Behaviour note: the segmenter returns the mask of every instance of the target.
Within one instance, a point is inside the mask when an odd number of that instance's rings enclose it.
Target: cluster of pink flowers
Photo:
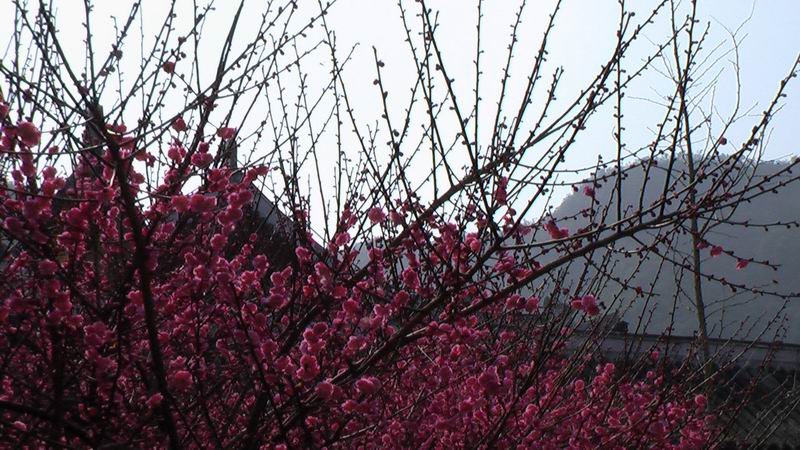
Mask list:
[[[364,211],[346,210],[331,241],[322,249],[302,234],[289,262],[279,260],[255,233],[238,241],[232,238],[244,226],[254,197],[251,182],[268,172],[264,167],[248,169],[243,180],[235,182],[229,169],[212,167],[207,144],[192,153],[178,139],[170,144],[171,170],[151,193],[132,164],[93,174],[94,157],[84,156],[74,173],[74,185],[58,194],[69,200],[56,204],[52,196],[66,184],[51,166],[36,170],[27,154],[40,142],[40,131],[27,121],[3,130],[2,150],[19,160],[11,190],[0,190],[1,233],[21,244],[19,252],[0,261],[0,353],[3,363],[0,400],[19,407],[0,409],[6,435],[44,445],[46,438],[67,446],[88,447],[110,444],[133,447],[160,447],[176,439],[184,446],[358,448],[626,448],[642,445],[654,448],[704,449],[716,430],[705,400],[668,383],[654,362],[647,376],[640,377],[614,366],[568,356],[533,327],[525,331],[496,325],[508,317],[532,318],[539,314],[540,298],[492,287],[500,279],[503,287],[527,280],[539,267],[521,267],[512,253],[502,254],[494,265],[476,265],[476,255],[486,248],[481,231],[469,234],[436,215],[417,217],[421,205],[409,200]],[[370,248],[368,263],[361,264],[352,243],[360,225],[367,221],[387,237]],[[180,193],[180,163],[188,159],[206,181],[194,194]],[[588,294],[572,303],[578,314],[598,315],[597,299]],[[125,128],[114,128],[122,156],[148,153],[124,138]],[[142,195],[155,194],[146,208],[126,200],[123,190]],[[465,283],[466,273],[488,270],[487,282]],[[570,236],[551,221],[544,226],[554,240]],[[237,130],[222,127],[216,136],[232,140]],[[497,184],[497,203],[504,203],[504,182]],[[180,117],[172,125],[177,133],[188,127]],[[111,164],[114,155],[108,148],[100,158]],[[528,233],[508,227],[503,232]]]
[[[599,314],[600,310],[596,299],[594,295],[588,294],[580,298],[574,299],[572,300],[571,305],[576,310],[582,311],[591,316]]]
[[[544,228],[548,233],[552,239],[556,240],[568,238],[570,234],[568,229],[558,227],[555,221],[551,220],[545,223]]]

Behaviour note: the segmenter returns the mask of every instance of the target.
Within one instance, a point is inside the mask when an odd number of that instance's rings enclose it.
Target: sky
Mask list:
[[[800,2],[789,0],[724,1],[718,0],[701,0],[699,4],[700,27],[711,26],[705,50],[719,47],[714,53],[719,59],[710,72],[715,74],[721,71],[717,99],[723,112],[735,93],[731,31],[740,40],[739,61],[741,69],[742,103],[744,109],[752,108],[756,115],[774,95],[779,81],[788,74],[788,69],[800,51]],[[409,54],[395,1],[345,0],[331,16],[331,25],[337,32],[341,47],[360,44],[356,59],[345,74],[358,85],[369,86],[374,74],[370,47],[375,46],[382,58],[391,61],[388,85],[406,86],[412,78],[407,64],[401,62]],[[618,2],[614,0],[568,1],[564,2],[556,23],[557,32],[550,46],[551,67],[563,66],[566,70],[564,91],[581,86],[590,78],[613,50],[618,14]],[[431,7],[440,11],[442,47],[447,49],[446,59],[456,80],[469,88],[474,72],[475,21],[478,12],[473,1],[438,0],[429,2]],[[484,28],[482,40],[485,50],[483,69],[487,77],[486,86],[497,85],[491,79],[499,80],[509,38],[509,26],[519,5],[517,1],[484,1]],[[791,100],[800,96],[800,83],[796,83],[788,89],[789,101],[776,120],[768,157],[778,158],[798,152],[794,129],[800,114],[800,102]],[[522,49],[533,50],[538,46],[543,27],[554,1],[530,1],[524,13],[520,39]],[[647,120],[647,104],[643,101],[630,101],[634,111],[627,120],[632,138],[649,135],[644,130],[656,122]],[[635,93],[649,99],[666,92],[663,76],[650,72],[637,84]],[[636,66],[654,47],[644,41],[628,59],[628,67]],[[663,41],[668,31],[661,23],[645,32],[645,39],[654,43]],[[641,17],[657,3],[652,1],[627,2]],[[375,92],[366,87],[363,91],[363,104],[374,103]],[[517,57],[520,69],[527,67],[524,51]],[[520,70],[518,78],[525,77]]]
[[[738,42],[738,59],[741,88],[741,110],[750,112],[729,134],[731,142],[744,137],[770,99],[800,50],[800,2],[793,0],[703,0],[699,2],[699,28],[710,30],[704,48],[709,69],[701,82],[707,85],[716,80],[716,88],[702,99],[717,124],[730,113],[736,93],[734,42]],[[372,125],[381,117],[380,93],[373,84],[376,74],[372,47],[386,65],[382,73],[384,84],[390,87],[390,113],[400,116],[415,74],[396,0],[338,0],[327,17],[329,27],[335,32],[340,59],[355,49],[343,73],[358,121]],[[597,70],[613,51],[619,11],[618,0],[565,0],[557,18],[555,35],[551,41],[547,71],[560,67],[565,70],[560,91],[565,103],[596,74]],[[440,27],[437,33],[448,71],[461,98],[471,99],[475,72],[473,61],[476,42],[477,3],[469,0],[431,0],[428,5],[438,13]],[[483,2],[484,20],[481,33],[483,74],[481,128],[485,136],[492,119],[511,26],[520,3],[515,0],[487,0]],[[625,102],[625,139],[630,150],[648,144],[661,109],[653,105],[669,92],[670,85],[663,73],[663,66],[657,63],[632,85]],[[511,70],[511,92],[519,92],[555,1],[551,0],[528,1],[519,35],[519,48]],[[787,90],[788,100],[774,121],[765,155],[767,159],[785,158],[798,153],[796,131],[800,114],[800,83],[796,82]],[[593,121],[566,162],[568,167],[583,167],[595,163],[600,154],[609,159],[616,151],[610,110]],[[67,54],[80,60],[85,53],[82,1],[57,0],[57,21]],[[122,20],[132,0],[96,1],[91,22],[96,48],[108,48],[114,37],[114,18]],[[213,56],[223,40],[239,1],[219,0],[203,34],[209,37],[202,52]],[[669,34],[663,18],[645,32],[622,64],[633,70]],[[142,0],[144,37],[149,41],[166,14],[167,1]],[[248,32],[252,32],[265,2],[248,0],[237,32],[239,46],[247,42]],[[328,81],[323,59],[312,60],[306,67],[312,91]],[[191,23],[192,0],[177,0],[176,29],[186,29]],[[643,18],[657,2],[645,0],[628,2],[628,7],[637,12],[637,19]],[[0,30],[13,22],[12,1],[0,4]],[[402,1],[411,23],[419,23],[417,2]],[[317,0],[299,0],[300,15],[318,11]],[[12,45],[4,32],[0,31],[0,43],[6,42],[5,60]],[[137,58],[126,58],[126,70],[135,73]],[[420,166],[420,174],[410,174],[422,180],[429,169]],[[309,43],[320,37],[318,29],[310,32]],[[216,67],[209,56],[209,73]],[[682,2],[683,12],[689,2]],[[714,111],[710,109],[713,94]]]

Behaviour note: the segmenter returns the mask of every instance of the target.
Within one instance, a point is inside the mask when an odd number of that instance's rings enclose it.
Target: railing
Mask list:
[[[796,344],[784,343],[780,341],[771,342],[728,339],[712,339],[708,340],[710,354],[719,362],[724,362],[734,360],[737,366],[759,366],[763,364],[771,368],[789,369],[793,370],[800,369],[800,345]],[[656,347],[662,354],[668,354],[670,358],[684,358],[690,355],[700,355],[699,341],[693,336],[674,336],[646,334],[609,333],[599,342],[597,350],[605,357],[611,359],[617,359],[627,357],[637,357],[649,352]],[[568,348],[582,344],[583,339],[569,339]],[[577,330],[576,335],[589,335]]]

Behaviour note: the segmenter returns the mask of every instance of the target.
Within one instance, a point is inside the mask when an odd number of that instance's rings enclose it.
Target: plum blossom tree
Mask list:
[[[390,108],[377,53],[374,66],[383,116],[378,130],[363,126],[354,115],[342,73],[345,64],[325,17],[331,5],[322,3],[302,21],[295,1],[264,12],[255,37],[234,51],[243,5],[237,10],[211,78],[197,75],[210,67],[197,54],[211,7],[195,11],[192,27],[178,32],[173,4],[152,52],[143,52],[133,81],[123,76],[122,52],[142,11],[134,4],[106,57],[93,45],[91,3],[85,3],[88,59],[81,70],[65,51],[50,4],[29,12],[19,2],[14,37],[29,44],[35,57],[18,56],[0,65],[3,74],[0,212],[3,251],[0,263],[0,442],[23,447],[116,448],[652,448],[697,449],[717,446],[726,438],[725,401],[711,402],[708,386],[720,374],[706,361],[675,361],[653,348],[640,357],[608,361],[594,351],[608,330],[612,299],[597,298],[601,284],[616,283],[623,295],[644,296],[642,288],[616,278],[608,265],[570,285],[564,272],[596,252],[618,248],[623,240],[654,232],[662,243],[686,229],[693,218],[707,217],[763,192],[759,183],[730,184],[761,139],[786,84],[738,151],[726,156],[717,151],[722,138],[710,139],[695,176],[716,183],[701,199],[685,202],[694,186],[668,180],[661,201],[634,211],[610,211],[610,205],[594,204],[586,213],[598,216],[590,228],[572,230],[544,212],[536,219],[534,206],[552,196],[565,154],[603,104],[620,99],[628,81],[619,77],[622,58],[648,24],[678,10],[665,2],[638,22],[622,7],[617,47],[595,79],[556,115],[558,71],[549,85],[540,85],[553,15],[524,92],[516,102],[503,89],[489,138],[478,133],[478,85],[472,111],[457,100],[437,36],[437,20],[422,1],[415,35],[405,5],[400,5],[418,78],[403,116]],[[695,116],[665,126],[642,156],[673,160]],[[316,99],[304,83],[304,64],[321,53],[330,62],[330,75]],[[691,51],[666,116],[685,110],[696,56]],[[695,19],[691,15],[630,79],[674,46],[679,64],[682,33]],[[521,120],[535,93],[544,88],[547,100],[535,125]],[[287,214],[275,220],[259,208],[266,190]],[[335,159],[333,194],[323,186],[322,158]],[[427,162],[431,175],[419,181],[410,172]],[[768,264],[737,255],[731,265]],[[319,186],[303,188],[299,180],[311,174]],[[283,86],[293,75],[301,79],[295,92]],[[634,252],[658,254],[657,243]],[[731,257],[723,249],[712,246],[712,256]],[[254,125],[252,111],[265,111]],[[318,196],[324,213],[312,207]],[[516,45],[512,35],[509,65]]]

